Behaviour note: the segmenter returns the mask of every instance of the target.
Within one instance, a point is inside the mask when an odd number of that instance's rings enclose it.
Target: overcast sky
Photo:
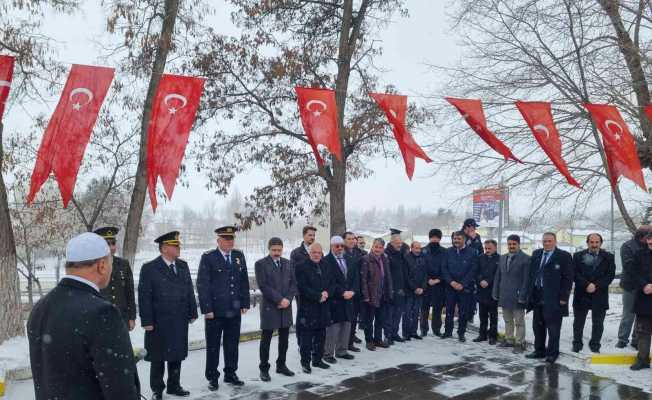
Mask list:
[[[459,58],[458,37],[451,30],[445,12],[446,1],[418,0],[408,0],[410,16],[406,18],[396,17],[381,37],[384,53],[374,63],[385,71],[382,84],[393,84],[402,93],[412,96],[410,101],[420,101],[417,95],[432,92],[441,82],[441,78],[428,70],[426,63],[445,66],[454,64]],[[386,160],[379,156],[370,167],[377,172],[373,177],[347,184],[347,208],[395,207],[400,203],[407,207],[420,206],[424,209],[454,206],[457,211],[470,210],[470,197],[466,202],[453,204],[458,199],[471,193],[472,187],[451,186],[443,173],[432,176],[433,170],[417,158],[415,175],[412,181],[407,180],[402,160]],[[92,64],[97,62],[101,52],[96,42],[105,32],[105,19],[95,2],[87,1],[81,13],[73,16],[60,16],[46,19],[45,30],[58,41],[60,50],[59,59],[68,63]],[[190,188],[177,186],[172,202],[159,202],[159,209],[180,208],[185,206],[198,207],[198,202],[203,203],[213,199],[220,203],[223,198],[218,198],[205,188],[206,178],[199,173],[188,177]],[[254,171],[250,174],[237,178],[234,184],[242,194],[248,194],[255,185],[266,182],[266,175],[261,171]],[[216,30],[227,33],[231,29],[227,12],[221,12],[210,20]],[[512,197],[512,209],[519,213],[525,213],[529,203]],[[8,126],[26,121],[24,116],[6,122]],[[469,130],[469,140],[480,140]],[[428,132],[438,136],[446,132]],[[49,106],[53,111],[57,99]],[[222,0],[215,0],[215,4],[222,4]],[[498,182],[486,182],[493,185]]]

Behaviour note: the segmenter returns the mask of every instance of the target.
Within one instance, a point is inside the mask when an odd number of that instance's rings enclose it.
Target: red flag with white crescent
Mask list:
[[[15,58],[11,56],[0,55],[0,122],[3,116],[6,102],[8,98],[11,86],[13,75]]]
[[[593,104],[587,103],[583,105],[589,112],[595,124],[602,135],[612,188],[616,187],[618,179],[621,175],[626,177],[634,182],[644,190],[647,191],[639,159],[635,140],[624,120],[616,107],[612,105],[602,104]]]
[[[93,128],[96,122],[100,110],[114,76],[114,69],[105,67],[78,65],[73,65],[71,69],[58,104],[47,126],[38,152],[35,166],[31,178],[30,191],[26,201],[31,204],[36,194],[52,172],[57,180],[62,197],[64,207],[66,207],[72,195],[80,165]]]
[[[370,95],[387,116],[388,120],[392,126],[394,135],[405,163],[406,172],[410,180],[412,179],[415,167],[415,157],[423,159],[428,163],[432,161],[418,144],[414,140],[414,139],[407,129],[406,125],[407,107],[407,96],[388,94],[370,93]]]
[[[540,146],[558,170],[566,179],[569,184],[581,188],[580,184],[573,178],[562,155],[562,146],[560,136],[553,119],[550,102],[531,102],[517,101],[516,105],[532,132]]]
[[[514,156],[511,150],[499,139],[495,135],[492,131],[488,129],[481,101],[477,99],[462,99],[447,97],[445,99],[458,110],[469,126],[493,149],[503,156],[506,160],[511,159],[522,164],[522,161]]]
[[[148,133],[148,148],[146,161],[148,184],[150,199],[153,209],[157,208],[156,189],[157,181],[160,176],[167,198],[171,199],[192,127],[198,110],[204,85],[204,79],[193,77],[164,74],[161,78],[153,103],[152,115]]]
[[[318,165],[323,166],[324,162],[319,152],[318,145],[322,145],[326,147],[330,153],[334,155],[338,160],[342,161],[342,155],[338,125],[338,120],[336,99],[334,91],[326,89],[295,87],[300,115],[303,127],[317,161]]]

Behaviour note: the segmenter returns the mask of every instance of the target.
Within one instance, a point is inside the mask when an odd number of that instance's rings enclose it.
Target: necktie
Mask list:
[[[275,267],[276,269],[280,269],[280,263],[277,259],[275,262],[274,260]]]
[[[507,270],[509,270],[511,263],[512,259],[512,255],[511,254],[507,256],[507,260],[506,264]]]
[[[231,263],[230,254],[228,254],[225,256],[227,265],[231,266]]]
[[[176,267],[174,263],[173,263],[169,266],[171,270],[175,275],[177,275],[177,272]]]
[[[343,258],[337,258],[340,268],[343,274],[346,276],[346,266],[345,266]]]
[[[551,252],[544,252],[542,257],[542,261],[539,270],[537,282],[537,286],[540,288],[543,288],[543,271],[544,267],[548,260],[550,253]]]

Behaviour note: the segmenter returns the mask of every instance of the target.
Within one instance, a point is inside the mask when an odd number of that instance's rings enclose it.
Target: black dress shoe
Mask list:
[[[324,361],[330,364],[336,364],[337,362],[337,361],[334,357],[330,356],[328,357],[324,357],[323,360]]]
[[[445,339],[451,338],[452,336],[452,334],[450,333],[444,333],[444,334],[440,336],[440,338]]]
[[[621,348],[621,349],[626,347],[627,345],[627,343],[626,342],[618,341],[616,345],[614,346],[617,348]]]
[[[303,372],[309,374],[312,372],[310,364],[311,363],[303,362],[301,364]]]
[[[463,343],[466,342],[466,339],[464,335],[460,335],[458,338],[459,342]]]
[[[376,349],[376,347],[374,343],[368,342],[370,343],[366,343],[366,349],[370,351],[375,351]]]
[[[594,347],[590,347],[591,352],[596,353],[600,353],[600,347],[598,347],[592,346]]]
[[[389,343],[388,345],[387,341],[377,341],[373,343],[375,347],[382,348],[387,348],[389,347]]]
[[[349,351],[355,352],[359,352],[361,351],[360,348],[357,347],[353,345],[350,345],[348,348]]]
[[[162,393],[154,392],[153,394],[152,392],[151,400],[162,400]]]
[[[362,343],[362,340],[355,335],[354,334],[352,341],[353,339],[353,343],[358,344]]]
[[[397,336],[393,338],[392,341],[395,342],[401,343],[405,342],[405,340],[399,336]]]
[[[650,364],[649,363],[645,363],[637,359],[637,360],[634,364],[630,366],[630,370],[637,371],[644,369],[650,368]]]
[[[190,392],[186,390],[185,391],[182,387],[178,387],[176,388],[170,389],[169,387],[167,390],[167,394],[168,394],[181,397],[186,397],[190,395]]]
[[[244,382],[240,380],[236,374],[234,372],[233,374],[229,374],[225,375],[224,380],[224,382],[237,386],[243,386],[244,384]]]
[[[572,352],[579,353],[582,349],[582,345],[577,344],[573,344],[572,347]]]
[[[547,356],[544,361],[550,364],[554,364],[556,362],[557,356]]]
[[[261,381],[266,382],[272,381],[268,371],[261,371],[260,373],[260,377]]]
[[[295,374],[293,371],[289,370],[289,368],[285,365],[279,365],[281,366],[277,366],[276,371],[277,374],[279,374],[290,377],[294,376]]]
[[[213,379],[209,381],[209,383],[208,387],[210,391],[217,391],[219,387],[219,384],[218,379]]]
[[[418,340],[422,340],[422,337],[418,335],[414,335],[410,337],[413,337],[411,338]]]
[[[327,369],[331,368],[329,367],[331,366],[327,364],[322,360],[318,360],[320,361],[313,361],[312,366],[316,368]]]
[[[341,355],[338,355],[335,357],[347,360],[353,360],[355,357],[353,355],[349,354],[345,354]]]
[[[541,353],[537,353],[536,351],[525,355],[525,358],[532,359],[542,359],[546,358],[546,355]]]
[[[475,338],[472,341],[476,343],[483,342],[487,340],[487,338],[483,336],[479,336]]]

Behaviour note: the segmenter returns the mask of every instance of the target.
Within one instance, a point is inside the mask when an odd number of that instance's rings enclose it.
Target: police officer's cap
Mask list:
[[[234,226],[222,226],[224,227],[216,228],[214,232],[220,237],[226,238],[229,239],[233,239],[237,230],[238,229]]]
[[[120,228],[107,226],[108,227],[102,227],[95,230],[94,233],[104,238],[105,239],[115,239],[119,231],[119,229]]]
[[[155,243],[162,244],[177,246],[181,244],[180,239],[180,232],[178,231],[173,231],[162,235],[155,239]]]
[[[403,232],[401,230],[393,228],[390,228],[390,231],[391,235],[399,235]]]

